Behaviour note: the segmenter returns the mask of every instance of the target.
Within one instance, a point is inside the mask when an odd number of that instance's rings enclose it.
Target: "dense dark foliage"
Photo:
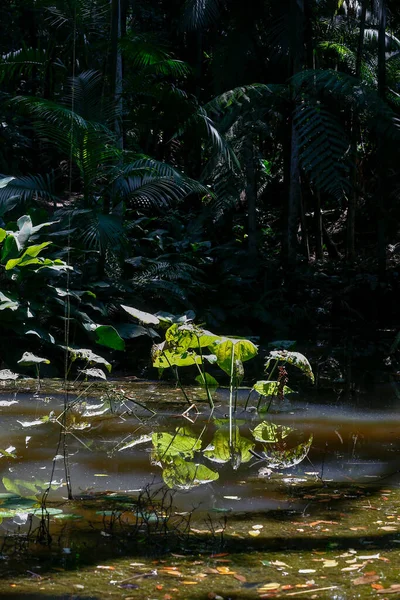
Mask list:
[[[81,346],[101,339],[97,324],[113,326],[129,344],[143,332],[126,322],[120,304],[176,313],[192,310],[212,328],[260,338],[328,339],[342,345],[344,329],[352,346],[367,337],[376,346],[386,342],[378,332],[387,329],[389,345],[400,327],[398,318],[400,245],[399,225],[400,55],[400,10],[394,0],[254,0],[251,5],[230,0],[12,0],[0,8],[2,31],[0,39],[0,215],[5,232],[18,232],[17,218],[29,214],[34,225],[49,220],[52,224],[29,237],[29,244],[52,240],[42,253],[74,267],[38,270],[36,263],[11,273],[7,261],[21,255],[22,246],[1,257],[1,330],[13,349],[32,328],[25,313],[17,319],[7,302],[28,302],[47,333],[34,334],[34,343],[49,344],[48,333]],[[32,278],[35,274],[50,288],[42,307]],[[1,360],[15,364],[14,353],[3,340]]]

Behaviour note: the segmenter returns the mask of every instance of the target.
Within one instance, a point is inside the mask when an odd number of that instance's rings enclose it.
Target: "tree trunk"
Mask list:
[[[299,162],[298,139],[297,132],[294,125],[293,116],[296,101],[292,90],[292,101],[293,111],[290,117],[290,128],[291,132],[290,141],[290,164],[288,194],[285,231],[284,234],[285,257],[288,264],[293,264],[296,258],[297,242],[297,225],[300,212],[301,196],[300,167]],[[302,67],[304,48],[304,0],[291,0],[290,31],[290,77],[300,71]]]
[[[352,118],[351,143],[351,153],[353,162],[352,185],[353,189],[349,197],[346,227],[346,257],[349,262],[354,262],[355,258],[355,224],[358,199],[357,155],[357,147],[359,123],[358,117],[356,111],[353,111]],[[356,76],[359,80],[361,77],[362,59],[363,53],[366,17],[367,1],[363,0],[361,5],[360,28],[356,61]]]
[[[377,212],[378,212],[377,223],[377,243],[378,265],[380,277],[383,280],[386,274],[386,226],[385,209],[386,179],[386,167],[384,141],[382,135],[378,139],[377,150],[378,148],[378,174],[379,178],[378,185]],[[380,0],[379,9],[378,55],[378,92],[383,101],[386,99],[386,0]]]
[[[322,221],[321,202],[321,198],[320,193],[317,189],[315,196],[315,212],[314,217],[315,221],[316,243],[316,256],[317,260],[323,260],[324,255],[323,254],[323,228]]]
[[[111,77],[115,107],[115,115],[114,128],[116,136],[116,144],[119,149],[123,150],[123,131],[122,122],[123,102],[122,98],[123,88],[123,79],[122,56],[119,44],[122,33],[122,13],[121,6],[122,0],[111,0],[112,4],[112,19],[111,36],[112,58],[111,63],[113,72]]]
[[[248,214],[248,246],[249,256],[251,259],[255,259],[257,255],[257,214],[256,210],[257,198],[257,194],[256,175],[254,157],[254,146],[252,138],[250,134],[247,134],[245,141],[245,170],[246,184],[245,193],[247,202]]]

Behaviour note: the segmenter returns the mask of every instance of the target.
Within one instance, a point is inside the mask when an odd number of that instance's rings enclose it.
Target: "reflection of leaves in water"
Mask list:
[[[6,477],[3,477],[2,482],[6,490],[16,495],[17,496],[34,500],[46,490],[49,486],[48,482],[44,482],[40,480],[36,479],[32,481],[26,481],[19,479],[12,480]],[[51,489],[55,490],[59,488],[61,484],[54,483],[51,485]]]
[[[195,451],[201,450],[201,440],[189,434],[192,433],[186,428],[182,427],[177,429],[175,434],[171,434],[166,432],[153,433],[152,440],[154,452],[153,453],[156,459],[168,462],[176,456],[179,456],[183,458],[192,458]]]
[[[290,468],[302,462],[306,457],[310,449],[314,437],[311,434],[309,438],[306,442],[303,442],[292,448],[285,449],[273,448],[265,446],[262,454],[268,467],[274,469],[279,469]]]
[[[270,422],[264,421],[257,426],[256,426],[252,433],[255,439],[259,441],[270,443],[277,443],[287,437],[290,433],[294,431],[293,428],[280,425]]]
[[[211,443],[204,449],[204,455],[210,460],[217,463],[227,463],[232,458],[236,459],[234,467],[238,468],[241,463],[245,463],[250,461],[252,457],[250,450],[254,450],[255,444],[240,435],[239,428],[235,427],[232,438],[233,438],[232,448],[230,447],[229,438],[229,430],[217,430]]]
[[[178,456],[175,456],[170,464],[165,467],[163,471],[163,479],[166,485],[171,488],[176,488],[188,490],[197,485],[217,480],[219,475],[204,465],[196,464],[192,462],[188,462]]]

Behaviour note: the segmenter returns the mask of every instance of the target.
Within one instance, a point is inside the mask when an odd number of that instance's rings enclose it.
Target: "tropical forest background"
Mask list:
[[[292,340],[327,361],[346,366],[351,355],[390,369],[399,343],[400,259],[400,5],[394,0],[252,0],[248,3],[229,0],[9,0],[0,6],[0,368],[20,371],[33,362],[20,357],[27,352],[51,361],[42,367],[48,376],[64,373],[65,347],[91,350],[113,364],[115,371],[154,378],[149,351],[158,334],[137,310],[159,314],[170,323],[182,314],[217,333],[249,337],[263,348],[275,340]]]

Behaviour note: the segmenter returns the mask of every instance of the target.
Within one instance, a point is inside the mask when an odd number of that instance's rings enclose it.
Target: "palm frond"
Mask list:
[[[86,212],[85,220],[80,218],[76,219],[77,231],[76,234],[86,248],[96,250],[104,254],[109,247],[114,250],[121,247],[126,243],[126,239],[122,221],[119,216],[111,214],[104,214],[96,210],[91,210]],[[75,212],[72,212],[72,218]]]
[[[190,193],[209,194],[210,190],[198,182],[186,176],[171,166],[147,157],[143,157],[135,160],[127,165],[115,168],[113,182],[119,195],[135,205],[141,206],[145,208],[168,206],[170,202],[181,200]]]
[[[306,101],[296,108],[294,121],[298,136],[300,162],[303,169],[317,188],[339,198],[349,189],[349,183],[346,177],[349,169],[345,161],[345,157],[349,144],[344,131],[339,121],[320,103]]]
[[[10,210],[15,204],[30,201],[33,199],[40,199],[55,202],[59,200],[54,188],[55,178],[54,173],[43,175],[33,175],[16,177],[11,179],[6,186],[0,188],[0,211]]]
[[[400,120],[390,107],[379,95],[376,89],[352,76],[342,72],[326,69],[328,70],[306,70],[299,73],[292,78],[293,85],[298,88],[300,95],[304,89],[312,96],[317,92],[322,95],[326,94],[328,99],[337,101],[340,105],[345,106],[364,113],[371,130],[389,139],[400,140]]]
[[[19,49],[3,55],[0,60],[0,83],[4,82],[6,78],[11,78],[17,75],[25,74],[25,76],[30,75],[34,69],[41,68],[45,68],[48,62],[48,58],[44,49],[27,47],[24,46]]]
[[[217,21],[219,17],[221,8],[222,0],[186,0],[184,8],[182,23],[183,28],[187,30],[191,30],[204,29]]]
[[[88,122],[97,123],[105,125],[109,124],[115,115],[115,108],[114,103],[109,100],[104,98],[104,79],[101,72],[93,70],[89,70],[83,72],[76,76],[69,79],[68,84],[69,88],[63,100],[63,105],[76,113]]]

